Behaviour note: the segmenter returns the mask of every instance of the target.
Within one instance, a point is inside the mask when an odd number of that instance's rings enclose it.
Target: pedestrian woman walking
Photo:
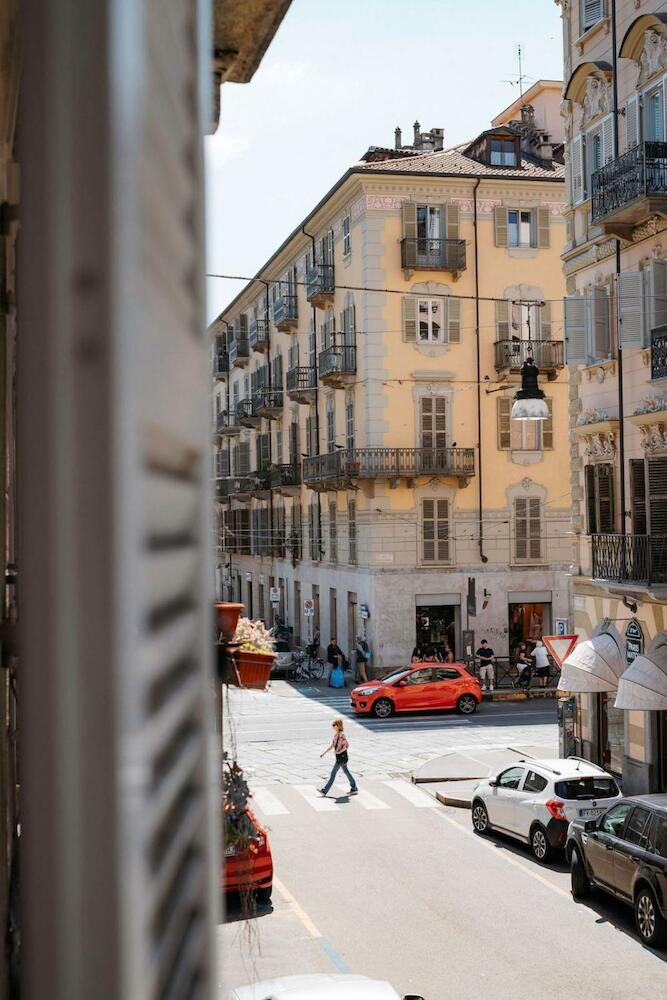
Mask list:
[[[332,724],[334,731],[332,740],[328,747],[320,754],[321,758],[333,748],[335,755],[335,762],[332,768],[330,776],[326,784],[319,790],[323,797],[327,795],[334,782],[338,770],[342,769],[350,783],[350,795],[357,794],[358,790],[355,779],[348,769],[348,742],[343,730],[344,726],[342,719],[335,719]]]

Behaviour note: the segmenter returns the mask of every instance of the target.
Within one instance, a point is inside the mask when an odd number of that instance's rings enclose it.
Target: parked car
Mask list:
[[[554,849],[563,849],[566,844],[568,826],[571,821],[586,821],[598,818],[607,808],[611,801],[622,797],[615,779],[601,768],[581,758],[569,757],[565,759],[541,760],[522,760],[503,770],[493,778],[480,782],[473,791],[471,813],[473,827],[478,834],[485,834],[492,830],[500,831],[530,845],[534,855],[540,863],[547,861]]]
[[[351,704],[356,713],[372,714],[380,718],[386,718],[399,711],[421,711],[454,708],[463,714],[472,714],[483,699],[479,680],[471,675],[463,663],[438,664],[421,662],[396,671],[379,680],[365,683],[354,688],[351,693]]]
[[[250,809],[247,809],[238,822],[242,827],[242,832],[249,840],[249,846],[241,850],[233,844],[225,844],[222,878],[222,888],[224,892],[241,891],[251,891],[258,902],[268,903],[272,895],[273,866],[271,849],[268,834],[258,821]]]
[[[659,947],[667,945],[667,793],[650,795],[629,797],[611,807],[598,819],[577,818],[573,821],[568,832],[566,852],[570,861],[572,894],[576,901],[584,898],[595,886],[634,907],[636,927],[642,941],[649,946]]]
[[[287,641],[280,639],[275,639],[273,645],[274,652],[276,653],[276,658],[273,665],[272,673],[283,672],[287,673],[291,670],[294,664],[293,652],[291,651]]]
[[[237,987],[230,995],[230,1000],[347,1000],[406,1000],[424,1000],[423,997],[411,994],[403,997],[386,981],[376,981],[360,975],[322,974],[311,974],[282,977],[247,986]]]

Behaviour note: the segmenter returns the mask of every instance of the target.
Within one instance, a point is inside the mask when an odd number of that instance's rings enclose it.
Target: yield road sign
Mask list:
[[[563,663],[573,650],[578,640],[578,635],[557,635],[555,636],[543,636],[542,640],[558,665],[561,668]]]

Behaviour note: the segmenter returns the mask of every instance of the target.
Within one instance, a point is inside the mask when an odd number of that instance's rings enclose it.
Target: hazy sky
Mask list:
[[[518,88],[504,81],[518,77],[516,47],[521,42],[527,86],[538,78],[560,79],[562,72],[561,20],[554,0],[351,0],[294,0],[251,83],[223,85],[220,124],[217,134],[206,139],[208,271],[251,276],[337,180],[371,145],[393,145],[395,126],[401,125],[404,143],[411,142],[413,121],[418,118],[423,130],[444,126],[446,147],[475,136],[518,96]],[[214,318],[244,283],[208,278],[208,317]]]

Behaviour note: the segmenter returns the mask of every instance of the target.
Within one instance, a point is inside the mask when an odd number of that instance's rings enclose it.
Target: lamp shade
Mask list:
[[[529,421],[544,420],[548,418],[549,414],[548,406],[545,400],[544,392],[539,388],[538,381],[539,371],[533,360],[529,355],[522,366],[521,371],[522,384],[521,388],[516,394],[511,413],[512,419]]]
[[[513,405],[510,418],[519,420],[536,421],[548,419],[549,413],[547,404],[544,399],[518,399],[517,397]]]

